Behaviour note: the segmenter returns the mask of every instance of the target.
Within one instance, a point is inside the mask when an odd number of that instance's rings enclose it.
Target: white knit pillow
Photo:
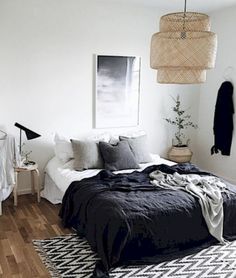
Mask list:
[[[54,143],[55,143],[54,147],[54,151],[57,158],[64,163],[68,162],[69,160],[73,159],[73,152],[71,142],[64,137],[60,136],[56,133],[54,139]]]

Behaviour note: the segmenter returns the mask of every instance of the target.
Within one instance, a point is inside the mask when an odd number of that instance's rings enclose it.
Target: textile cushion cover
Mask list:
[[[152,161],[152,159],[148,150],[147,143],[147,136],[145,135],[137,137],[131,137],[121,136],[118,138],[122,141],[127,141],[132,152],[138,164],[139,163],[147,163]]]
[[[99,142],[99,145],[102,156],[104,160],[104,163],[105,169],[113,171],[121,170],[126,169],[135,169],[139,168],[139,165],[138,165],[132,152],[127,141],[121,141],[114,145],[104,142]]]
[[[99,146],[97,142],[93,141],[82,141],[71,139],[72,147],[74,155],[74,169],[78,171],[80,171],[88,169],[102,169],[103,167],[103,162],[99,148]]]
[[[57,134],[55,134],[54,141],[55,144],[54,149],[55,154],[58,159],[64,163],[68,162],[70,160],[74,157],[72,148],[71,143],[68,139]]]

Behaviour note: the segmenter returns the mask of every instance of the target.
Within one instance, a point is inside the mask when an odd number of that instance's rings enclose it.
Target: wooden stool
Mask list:
[[[14,196],[14,206],[17,206],[18,187],[18,174],[21,172],[30,172],[31,174],[31,190],[32,194],[34,194],[36,189],[37,193],[37,201],[40,202],[40,189],[39,178],[39,174],[38,165],[36,164],[32,165],[31,165],[15,168],[15,183],[13,192]]]

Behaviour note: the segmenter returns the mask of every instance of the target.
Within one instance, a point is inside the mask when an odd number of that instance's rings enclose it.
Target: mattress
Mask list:
[[[85,178],[88,178],[97,175],[102,169],[92,169],[81,171],[75,171],[73,168],[73,160],[68,161],[70,162],[65,163],[61,162],[55,155],[48,163],[45,169],[46,174],[44,184],[44,189],[40,195],[48,200],[53,203],[60,203],[65,192],[69,186],[73,181],[79,181]],[[150,163],[139,164],[140,168],[138,171],[141,171],[147,167],[153,165],[166,164],[170,166],[176,164],[168,160],[162,158],[156,154],[151,154],[152,160],[154,160]],[[138,169],[129,169],[127,170],[115,171],[114,174],[123,173],[130,173]]]

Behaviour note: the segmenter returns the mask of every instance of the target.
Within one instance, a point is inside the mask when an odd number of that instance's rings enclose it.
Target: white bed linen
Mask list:
[[[61,191],[50,177],[46,172],[44,179],[44,188],[42,192],[41,191],[41,196],[49,201],[53,204],[58,204],[62,203],[63,195],[64,197],[64,192]]]
[[[73,160],[71,160],[65,164],[60,161],[57,157],[53,157],[48,163],[45,169],[45,171],[57,186],[61,192],[65,193],[66,190],[70,184],[74,181],[78,181],[83,179],[86,178],[94,176],[100,172],[102,170],[98,169],[92,169],[81,171],[75,171],[73,168]],[[176,164],[168,160],[160,158],[160,157],[161,156],[152,154],[151,157],[152,155],[153,162],[149,163],[140,164],[140,169],[132,169],[117,171],[113,173],[129,173],[135,171],[135,170],[140,171],[149,166],[163,163],[168,165],[172,165]],[[48,199],[46,195],[46,192],[42,191],[42,196],[47,198]]]

